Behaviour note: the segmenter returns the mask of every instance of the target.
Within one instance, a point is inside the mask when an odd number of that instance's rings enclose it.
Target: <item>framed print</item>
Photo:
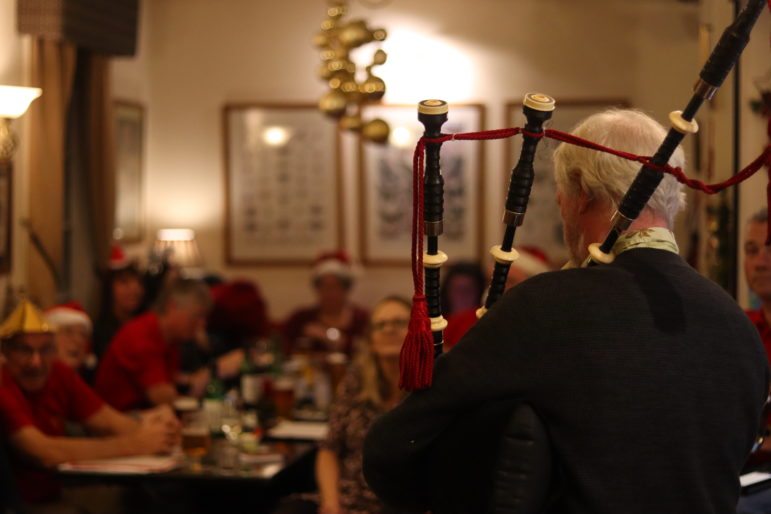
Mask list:
[[[364,262],[371,265],[396,265],[409,263],[411,247],[412,193],[412,165],[414,148],[423,131],[423,126],[417,119],[417,105],[371,105],[364,108],[363,119],[380,117],[392,127],[389,144],[382,145],[361,141],[360,156],[361,255]],[[482,218],[481,199],[483,180],[483,143],[474,141],[447,141],[442,147],[440,160],[444,182],[444,232],[440,237],[440,249],[448,254],[454,263],[463,260],[478,260],[481,255]],[[460,133],[482,130],[484,123],[484,108],[479,105],[451,105],[448,120],[441,129],[445,133]]]
[[[12,235],[12,173],[13,167],[11,161],[0,162],[0,273],[5,274],[10,271],[12,247],[11,249]]]
[[[117,238],[127,242],[138,241],[142,238],[143,230],[142,190],[143,170],[144,132],[144,109],[140,104],[126,101],[117,101],[114,106],[116,171],[115,188],[115,229]]]
[[[545,137],[538,145],[534,162],[535,177],[528,204],[524,223],[517,229],[515,242],[516,246],[533,246],[543,251],[554,265],[561,265],[569,260],[569,253],[563,242],[562,225],[559,208],[556,202],[556,187],[553,176],[552,154],[560,142]],[[546,123],[546,128],[568,132],[579,122],[591,114],[610,107],[629,107],[629,102],[623,99],[603,99],[561,100],[557,99],[556,108],[550,121]],[[511,102],[506,104],[506,127],[523,127],[526,122],[521,102]],[[510,171],[516,165],[521,150],[522,136],[516,136],[506,140],[505,150],[506,154],[505,161]],[[508,190],[510,172],[504,174],[504,191]]]
[[[233,104],[225,106],[223,114],[226,185],[226,259],[229,264],[287,264],[307,265],[322,251],[340,248],[343,240],[340,173],[338,163],[339,138],[336,124],[321,113],[315,104]]]

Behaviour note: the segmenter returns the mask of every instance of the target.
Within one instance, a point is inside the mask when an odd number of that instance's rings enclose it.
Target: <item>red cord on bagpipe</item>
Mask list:
[[[548,137],[562,142],[612,154],[642,164],[643,168],[673,175],[679,182],[691,188],[714,194],[747,179],[764,166],[769,167],[769,181],[766,188],[767,204],[771,205],[771,143],[767,145],[761,154],[741,171],[727,180],[719,183],[709,184],[687,177],[682,169],[653,163],[651,156],[641,156],[617,150],[562,132],[548,129],[540,133],[529,132],[519,127],[486,131],[456,134],[445,134],[435,138],[422,138],[418,141],[413,158],[413,207],[411,252],[414,289],[412,312],[408,333],[401,351],[400,362],[400,388],[413,391],[430,387],[432,380],[434,342],[424,289],[423,267],[424,215],[423,195],[425,147],[427,143],[442,143],[454,140],[483,140],[504,139],[519,134],[534,138]],[[709,98],[720,85],[733,64],[732,56],[734,52],[739,54],[749,39],[749,33],[762,8],[762,1],[753,0],[752,9],[745,8],[731,27],[726,31],[702,70],[698,87],[707,89],[695,95],[682,114],[683,121],[690,121],[703,100]],[[767,236],[766,244],[771,244],[771,224]],[[768,127],[768,135],[771,142],[771,118]],[[767,0],[768,6],[771,11],[771,0]]]
[[[415,151],[413,162],[415,168],[413,174],[423,176],[423,157],[426,143],[436,143],[457,140],[490,140],[503,139],[526,133],[533,137],[545,137],[566,143],[611,154],[629,160],[638,162],[655,170],[673,175],[679,182],[693,189],[697,189],[708,194],[714,194],[748,179],[764,166],[769,167],[770,179],[768,189],[767,203],[771,204],[771,142],[767,145],[761,154],[737,174],[722,182],[711,184],[687,177],[681,168],[668,165],[660,166],[653,163],[650,156],[642,156],[610,148],[561,131],[548,129],[539,134],[528,133],[520,127],[456,134],[445,134],[438,138],[428,139],[422,138],[418,141]],[[771,244],[771,232],[767,239],[767,244]],[[771,139],[771,121],[769,127],[769,139]],[[422,269],[422,264],[418,264],[418,269]],[[418,255],[418,259],[422,260],[422,255]],[[413,274],[416,268],[413,264]]]
[[[424,215],[423,194],[425,147],[426,143],[442,143],[455,140],[486,140],[505,139],[522,133],[536,138],[547,137],[558,141],[612,154],[625,159],[638,162],[655,170],[673,175],[678,181],[691,188],[700,190],[708,194],[714,194],[749,178],[764,166],[769,167],[769,181],[767,187],[767,204],[771,205],[771,144],[767,145],[761,154],[739,173],[722,182],[709,184],[687,177],[681,168],[667,165],[661,166],[651,163],[651,156],[642,156],[614,149],[559,131],[548,129],[541,133],[530,133],[519,127],[485,131],[442,135],[437,138],[421,138],[416,145],[413,157],[413,205],[411,259],[414,290],[412,310],[408,333],[401,351],[400,362],[400,389],[417,390],[429,387],[432,381],[433,359],[433,341],[424,288],[423,269]],[[767,236],[767,244],[771,244],[771,224]],[[771,140],[771,121],[769,127],[769,140]]]
[[[433,367],[433,339],[424,288],[423,270],[424,212],[423,194],[424,174],[424,161],[425,151],[415,151],[413,158],[413,205],[411,255],[412,270],[414,291],[408,332],[400,354],[400,371],[399,388],[413,390],[428,388],[431,384]]]

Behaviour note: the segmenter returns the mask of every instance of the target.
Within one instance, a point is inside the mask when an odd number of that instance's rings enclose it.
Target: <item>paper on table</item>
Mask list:
[[[155,473],[167,471],[174,469],[180,466],[181,462],[178,456],[172,455],[168,456],[140,455],[141,456],[122,457],[103,459],[86,460],[65,462],[59,465],[59,470],[64,471],[89,472],[111,474],[140,474]]]
[[[746,487],[762,481],[771,480],[771,473],[761,472],[751,472],[740,476],[740,483],[742,487]]]
[[[324,422],[304,422],[282,421],[267,432],[270,437],[285,439],[296,439],[320,441],[326,438],[328,431],[328,423]]]
[[[278,463],[268,464],[268,465],[264,466],[260,474],[264,478],[271,478],[281,470],[284,464]]]

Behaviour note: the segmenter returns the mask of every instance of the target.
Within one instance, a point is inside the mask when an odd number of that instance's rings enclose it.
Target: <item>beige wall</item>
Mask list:
[[[380,70],[389,88],[385,101],[414,103],[427,96],[444,98],[452,102],[481,102],[488,108],[488,129],[503,126],[503,105],[533,90],[544,91],[558,99],[625,97],[660,120],[687,100],[698,69],[696,39],[699,11],[692,5],[660,0],[643,2],[530,0],[420,1],[395,0],[382,9],[366,9],[352,0],[352,12],[390,30],[385,46],[390,61]],[[256,279],[269,299],[272,316],[281,317],[299,303],[310,301],[306,270],[286,267],[227,267],[224,261],[221,108],[227,101],[316,101],[325,87],[314,75],[320,61],[309,41],[324,17],[324,1],[296,0],[286,3],[249,0],[222,0],[215,4],[209,0],[158,0],[143,3],[143,36],[138,59],[115,61],[115,95],[143,100],[148,108],[145,202],[148,230],[147,240],[129,250],[144,256],[158,227],[185,226],[196,230],[207,267],[230,276],[247,276]],[[485,239],[491,246],[500,238],[501,181],[504,172],[502,143],[491,143],[487,145]],[[369,306],[386,292],[410,293],[409,268],[372,268],[366,270],[355,291],[355,299]],[[354,255],[358,254],[357,179],[353,139],[348,137],[344,146],[345,230],[347,247]],[[447,48],[464,58],[444,67],[435,64],[423,48]]]

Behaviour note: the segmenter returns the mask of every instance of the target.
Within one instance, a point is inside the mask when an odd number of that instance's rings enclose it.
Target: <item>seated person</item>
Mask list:
[[[91,320],[80,304],[76,302],[68,302],[48,309],[44,312],[46,320],[55,330],[55,337],[59,359],[74,370],[87,382],[92,382],[97,363],[96,356],[92,353],[91,343],[92,325]]]
[[[95,388],[105,401],[118,410],[125,411],[145,408],[165,404],[172,404],[177,396],[176,381],[179,370],[179,345],[184,341],[200,337],[204,332],[206,317],[211,304],[208,288],[203,282],[191,279],[178,279],[160,293],[155,309],[128,322],[116,335],[103,359],[97,372]],[[208,381],[208,372],[203,375]]]
[[[546,257],[540,250],[530,247],[518,247],[519,258],[511,264],[505,286],[505,290],[537,274],[551,270]],[[479,306],[484,302],[484,297],[478,304],[455,313],[447,317],[448,325],[444,331],[444,351],[451,349],[476,322],[478,318],[476,312]],[[494,262],[490,265],[489,273],[492,277]]]
[[[367,311],[351,303],[349,297],[354,278],[349,257],[342,251],[322,254],[316,259],[312,273],[312,283],[318,299],[316,305],[295,311],[284,323],[282,331],[287,356],[297,352],[319,352],[323,353],[342,352],[350,357],[353,353],[355,340],[363,336],[368,318]]]
[[[276,512],[281,514],[298,513],[350,514],[361,513],[371,514],[389,512],[370,490],[364,480],[361,470],[362,448],[364,437],[371,423],[378,415],[394,406],[404,395],[398,388],[399,376],[399,355],[407,330],[411,308],[409,302],[399,297],[388,297],[378,302],[372,313],[369,342],[360,346],[355,360],[344,377],[330,409],[329,435],[319,448],[316,464],[316,478],[319,494],[307,494],[287,500]]]
[[[5,444],[0,444],[0,512],[6,513],[21,512],[20,503],[17,487],[13,478],[12,469],[7,454]],[[3,367],[5,363],[5,358],[0,350],[0,384],[2,383]]]
[[[55,501],[60,493],[60,486],[54,474],[46,470],[67,461],[155,453],[169,453],[178,440],[178,422],[169,408],[149,412],[139,421],[118,412],[107,405],[65,364],[57,360],[58,353],[51,326],[47,324],[39,310],[29,302],[24,300],[0,327],[0,340],[6,361],[0,381],[0,418],[4,435],[12,451],[12,466],[21,497],[25,502],[36,503]],[[63,438],[65,421],[79,422],[96,438]]]
[[[469,309],[475,309],[480,306],[487,283],[485,275],[480,264],[476,262],[458,262],[448,268],[447,273],[443,275],[440,291],[441,308],[443,315],[447,317]]]
[[[238,377],[239,367],[243,362],[246,348],[254,345],[257,340],[267,336],[269,332],[266,303],[255,283],[244,278],[215,284],[211,287],[212,301],[212,308],[207,320],[207,337],[184,342],[181,347],[181,368],[184,373],[193,373],[202,369],[211,367],[215,362],[218,378],[228,381]]]
[[[101,299],[101,306],[97,316],[93,332],[93,343],[95,355],[101,359],[105,353],[110,342],[124,323],[137,316],[142,308],[145,292],[142,276],[134,261],[127,258],[119,245],[114,244],[111,253],[108,268],[102,276]]]

